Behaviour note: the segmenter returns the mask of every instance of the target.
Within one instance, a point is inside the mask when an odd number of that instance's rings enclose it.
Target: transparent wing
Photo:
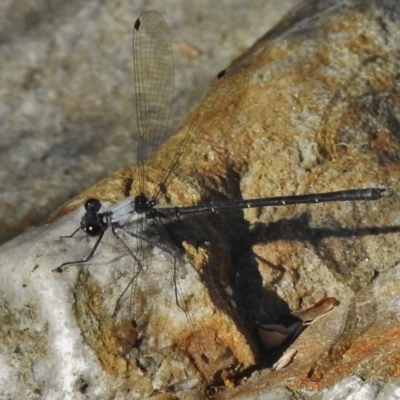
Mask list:
[[[220,71],[207,93],[177,151],[161,182],[161,187],[168,187],[172,174],[179,166],[190,154],[189,148],[198,140],[203,140],[217,131],[224,133],[228,131],[236,120],[248,89],[248,75],[245,70],[233,68]]]
[[[135,264],[131,285],[131,315],[148,346],[156,344],[163,347],[162,338],[166,335],[173,338],[171,331],[183,332],[189,330],[194,338],[195,346],[202,354],[207,348],[195,332],[198,316],[192,308],[196,294],[200,293],[202,284],[196,275],[197,271],[188,264],[184,256],[171,242],[162,221],[157,218],[149,218],[145,215],[133,224],[124,232],[137,240],[133,256]],[[135,24],[133,53],[139,138],[140,190],[144,195],[144,170],[147,158],[165,137],[170,114],[173,91],[173,66],[171,44],[167,27],[161,15],[156,12],[149,12],[142,15]],[[231,69],[219,74],[212,85],[195,116],[191,125],[179,146],[161,182],[160,188],[168,185],[172,174],[183,160],[190,156],[189,148],[198,140],[202,140],[216,131],[225,132],[230,128],[236,119],[248,88],[248,76],[243,70]]]
[[[171,243],[163,226],[158,220],[148,221],[144,217],[141,224],[142,230],[138,233],[133,235],[137,240],[137,256],[139,268],[135,268],[132,285],[130,305],[131,319],[135,322],[140,333],[155,345],[159,339],[162,343],[162,335],[168,325],[170,335],[173,324],[169,320],[171,311],[176,307],[176,302],[182,299],[181,293],[177,294],[177,277],[187,276],[187,269],[183,262],[183,258],[178,249]],[[185,327],[187,321],[183,319]],[[176,309],[174,313],[176,318]]]
[[[189,263],[181,252],[170,240],[165,225],[166,221],[157,218],[150,222],[143,218],[143,228],[138,237],[134,234],[138,241],[136,256],[138,260],[139,268],[135,268],[135,275],[132,281],[132,286],[130,304],[130,320],[134,321],[145,349],[151,354],[155,351],[171,345],[171,338],[181,338],[190,336],[194,347],[193,351],[201,357],[207,353],[208,348],[202,337],[197,331],[198,324],[203,320],[206,313],[195,298],[205,291],[204,286],[198,273]]]
[[[164,140],[167,130],[171,109],[173,93],[174,77],[172,48],[168,28],[162,16],[157,12],[149,11],[140,16],[135,23],[133,34],[133,54],[134,80],[136,96],[137,121],[139,132],[138,161],[140,170],[139,183],[140,192],[144,193],[144,169],[147,158],[160,144]]]

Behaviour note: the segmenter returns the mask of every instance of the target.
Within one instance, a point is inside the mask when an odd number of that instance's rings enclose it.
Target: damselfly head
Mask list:
[[[84,205],[86,212],[81,220],[80,226],[82,230],[86,233],[91,236],[98,236],[107,229],[108,225],[104,217],[104,213],[98,213],[101,207],[101,202],[97,199],[91,198],[86,201]]]

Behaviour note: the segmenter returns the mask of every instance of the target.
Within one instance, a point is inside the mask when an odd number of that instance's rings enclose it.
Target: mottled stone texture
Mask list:
[[[228,338],[237,364],[227,375],[219,374],[226,386],[239,386],[214,395],[222,399],[297,398],[320,394],[339,382],[367,380],[375,392],[393,390],[384,383],[394,381],[399,375],[399,327],[400,259],[397,245],[400,227],[399,209],[400,171],[399,159],[400,7],[396,1],[360,1],[307,1],[245,52],[234,64],[246,70],[250,79],[247,97],[236,125],[226,133],[211,129],[196,141],[173,178],[163,201],[179,204],[327,191],[385,185],[394,190],[394,196],[374,202],[344,203],[268,208],[199,217],[192,225],[197,236],[210,241],[205,248],[184,244],[190,260],[200,273],[210,291],[199,291],[201,307],[214,303],[203,312],[213,315],[208,326]],[[316,302],[326,296],[336,297],[341,305],[308,328],[292,345],[298,350],[292,363],[279,372],[268,369],[291,343],[266,355],[257,345],[255,323],[281,322],[283,314]],[[110,376],[120,392],[133,397],[132,381],[139,387],[139,374],[132,359],[112,358],[106,348],[115,349],[115,337],[109,328],[87,344],[98,359],[106,383]],[[122,200],[127,194],[136,195],[137,167],[132,166],[115,173],[64,206],[54,215],[54,219],[80,206],[82,198],[95,197],[112,202]],[[116,298],[118,291],[111,286],[93,294],[87,283],[96,270],[83,268],[77,283],[70,277],[75,313],[84,301],[90,305],[91,328],[110,322],[99,318],[104,295],[109,290]],[[187,129],[187,124],[154,155],[153,169],[148,171],[149,185],[155,185]],[[182,370],[176,371],[172,368],[163,372],[176,378],[176,386],[160,387],[161,391],[180,389],[182,385]],[[252,358],[257,362],[252,367],[260,370],[240,381],[243,366],[250,366]],[[146,395],[155,387],[142,364]],[[88,325],[83,326],[84,317],[77,315],[79,328],[86,340]],[[52,251],[53,268],[66,259],[57,261],[57,253]],[[71,245],[57,243],[68,252]],[[77,224],[80,217],[71,213]]]

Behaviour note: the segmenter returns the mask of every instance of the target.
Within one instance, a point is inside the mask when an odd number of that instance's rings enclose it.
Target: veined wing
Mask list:
[[[237,68],[231,68],[220,72],[215,79],[205,97],[176,152],[161,182],[160,187],[168,187],[172,174],[190,153],[189,148],[199,140],[203,140],[217,130],[225,134],[232,126],[236,120],[248,89],[248,74],[244,70]],[[157,197],[158,193],[157,194],[153,197]]]
[[[190,266],[181,251],[173,245],[169,238],[164,225],[165,221],[161,221],[157,218],[150,220],[145,217],[138,221],[141,227],[139,230],[132,226],[133,230],[125,230],[124,234],[132,237],[136,243],[135,252],[134,275],[131,282],[130,319],[135,321],[138,331],[149,347],[166,347],[162,343],[172,337],[179,337],[181,332],[194,331],[196,310],[187,309],[187,304],[197,293],[201,292],[202,284],[195,269]],[[171,312],[174,317],[170,318]]]
[[[164,140],[167,130],[171,110],[174,80],[173,57],[170,37],[168,28],[163,17],[157,11],[148,11],[138,18],[134,26],[133,37],[133,55],[134,79],[136,98],[137,122],[139,130],[138,160],[139,166],[139,186],[141,193],[144,193],[144,169],[147,158]]]

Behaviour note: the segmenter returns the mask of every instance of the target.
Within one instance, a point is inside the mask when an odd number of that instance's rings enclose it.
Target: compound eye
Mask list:
[[[87,224],[84,228],[82,228],[88,235],[93,236],[98,236],[102,233],[103,229],[103,227],[99,224],[89,223],[91,224]]]
[[[86,200],[84,204],[85,209],[88,211],[92,211],[96,213],[100,210],[101,206],[101,202],[97,199],[91,198],[87,200]]]

